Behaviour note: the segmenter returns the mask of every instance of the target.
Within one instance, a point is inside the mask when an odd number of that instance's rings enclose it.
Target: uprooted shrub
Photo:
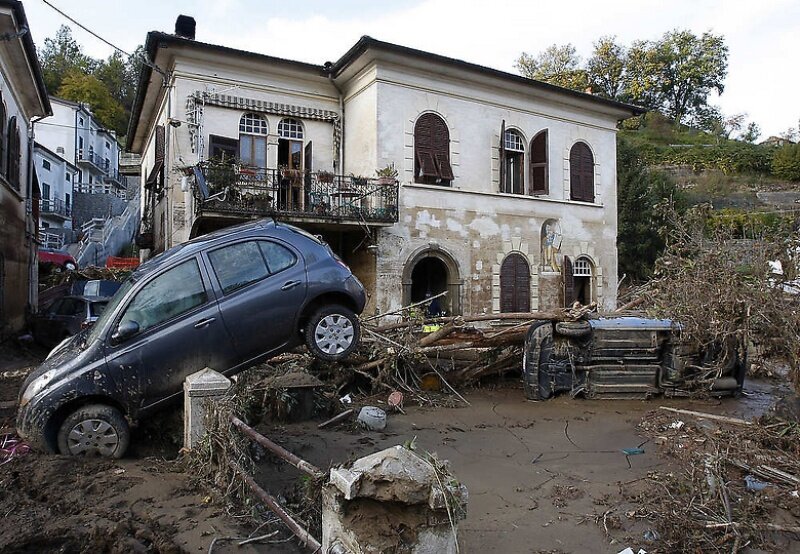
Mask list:
[[[681,215],[665,206],[665,251],[656,264],[655,277],[644,288],[647,311],[653,315],[675,319],[683,324],[686,338],[704,350],[734,340],[749,339],[765,353],[788,362],[795,385],[800,388],[800,298],[797,285],[797,270],[800,259],[800,235],[797,230],[797,214],[786,214],[769,225],[757,224],[762,220],[754,214],[752,226],[737,220],[734,226],[721,223],[709,206],[698,206]],[[780,262],[781,272],[775,270]]]

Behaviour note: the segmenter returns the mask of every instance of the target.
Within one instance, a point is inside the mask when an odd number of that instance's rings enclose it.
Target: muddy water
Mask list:
[[[460,541],[464,552],[600,552],[616,553],[627,546],[653,549],[643,538],[647,528],[623,514],[636,508],[621,495],[619,485],[646,477],[648,470],[669,470],[668,461],[659,456],[657,448],[638,435],[635,429],[644,413],[661,405],[748,417],[760,415],[773,402],[773,383],[748,383],[748,394],[738,399],[714,400],[658,399],[647,401],[592,401],[562,397],[539,403],[526,401],[521,389],[514,384],[494,390],[475,390],[465,396],[471,406],[426,408],[408,407],[405,415],[393,414],[384,433],[348,429],[318,430],[315,422],[278,426],[265,426],[260,429],[292,451],[324,469],[415,438],[417,446],[450,461],[453,472],[469,489],[468,517],[460,528]],[[290,487],[301,478],[292,467],[264,464],[260,479],[268,489],[281,490]],[[642,447],[643,454],[626,456],[621,449]],[[620,521],[606,517],[607,535],[602,525],[603,513],[620,517]]]

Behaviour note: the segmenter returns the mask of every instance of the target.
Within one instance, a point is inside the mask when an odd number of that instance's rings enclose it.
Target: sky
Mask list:
[[[728,115],[745,113],[763,129],[761,139],[800,126],[800,73],[796,56],[800,49],[800,1],[796,0],[637,0],[568,0],[545,2],[534,0],[495,0],[490,2],[466,0],[292,0],[176,0],[49,0],[52,4],[128,53],[144,41],[149,30],[173,32],[176,15],[187,14],[197,19],[197,40],[312,63],[335,61],[363,35],[515,73],[514,62],[523,51],[536,55],[551,44],[573,43],[584,60],[591,54],[592,44],[602,36],[614,36],[625,46],[635,40],[654,40],[672,29],[687,29],[697,34],[707,31],[724,35],[729,49],[729,67],[723,95],[711,99]],[[23,0],[33,37],[38,47],[63,24],[68,24],[86,53],[94,57],[107,57],[113,49],[63,18],[41,0]]]

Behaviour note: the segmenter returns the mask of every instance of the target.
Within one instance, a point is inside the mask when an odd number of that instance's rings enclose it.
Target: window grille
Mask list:
[[[259,135],[264,135],[268,134],[268,125],[266,120],[262,117],[253,113],[246,113],[240,118],[239,129],[240,133],[254,134]]]
[[[574,261],[573,267],[573,276],[588,277],[592,277],[592,269],[591,264],[588,259],[584,258],[579,258]]]
[[[278,125],[278,137],[286,139],[294,139],[303,140],[303,129],[301,123],[295,119],[288,118],[280,121]]]

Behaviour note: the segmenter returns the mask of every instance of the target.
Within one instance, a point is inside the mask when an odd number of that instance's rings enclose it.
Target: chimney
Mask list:
[[[191,40],[195,39],[196,22],[193,17],[185,15],[178,15],[175,25],[175,35]]]

